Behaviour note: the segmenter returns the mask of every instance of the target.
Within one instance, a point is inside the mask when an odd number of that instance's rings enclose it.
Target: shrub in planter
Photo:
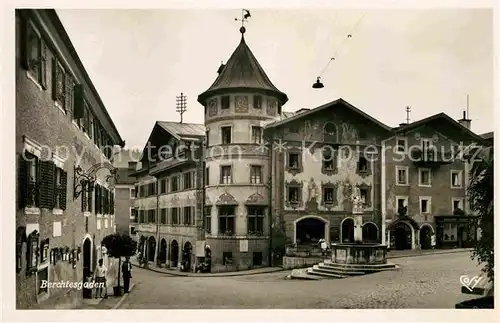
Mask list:
[[[103,239],[102,244],[107,248],[109,256],[115,258],[119,258],[118,273],[118,285],[113,287],[115,297],[122,295],[122,289],[120,285],[121,261],[121,257],[132,257],[135,253],[137,249],[137,242],[128,235],[116,232],[118,233],[111,234],[107,236]]]

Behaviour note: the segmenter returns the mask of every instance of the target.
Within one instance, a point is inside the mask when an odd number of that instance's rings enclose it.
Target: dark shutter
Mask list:
[[[61,171],[61,184],[59,196],[59,201],[60,209],[64,210],[66,209],[67,191],[67,172],[63,171]]]
[[[41,161],[40,164],[40,207],[42,208],[53,209],[54,205],[53,206],[54,198],[54,176],[55,166],[53,162],[49,161]]]
[[[47,69],[48,53],[47,46],[46,42],[42,39],[41,40],[41,63],[40,61],[41,67],[41,84],[44,89],[47,89]]]
[[[28,19],[26,10],[20,10],[21,14],[20,16],[21,20],[20,28],[21,40],[20,52],[21,58],[21,65],[25,70],[29,70],[29,46],[28,33],[29,19]]]
[[[52,98],[54,101],[58,101],[57,92],[57,76],[58,78],[57,71],[57,60],[54,58],[52,58],[52,79],[51,77],[52,85]]]
[[[110,194],[110,214],[114,214],[114,194],[112,191]]]
[[[99,185],[97,184],[95,184],[94,191],[95,192],[94,199],[94,209],[96,214],[99,213],[99,200],[98,195]]]
[[[66,74],[65,83],[65,90],[66,94],[65,99],[65,106],[66,110],[71,117],[73,114],[73,80],[72,76],[68,73]]]
[[[78,84],[74,86],[74,99],[73,112],[74,110],[73,117],[75,119],[79,119],[83,117],[84,115],[84,111],[85,107],[84,102],[84,93],[82,84]]]
[[[28,193],[27,191],[28,189],[28,160],[27,162],[21,153],[19,156],[18,183],[18,204],[19,208],[24,208],[26,204],[26,201]]]

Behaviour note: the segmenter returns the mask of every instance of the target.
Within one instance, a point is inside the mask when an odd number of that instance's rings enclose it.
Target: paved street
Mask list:
[[[455,303],[475,297],[460,294],[461,286],[459,280],[460,275],[478,275],[479,269],[471,259],[469,251],[450,254],[391,259],[390,261],[399,264],[401,269],[395,272],[385,272],[364,276],[336,280],[304,281],[283,279],[290,271],[248,276],[224,277],[173,277],[134,267],[133,277],[136,287],[119,309],[235,309],[268,308],[280,309],[335,308],[339,309],[370,308],[454,308]]]

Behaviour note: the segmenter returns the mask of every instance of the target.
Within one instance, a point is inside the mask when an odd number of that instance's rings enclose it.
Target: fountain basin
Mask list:
[[[331,245],[332,251],[332,262],[340,264],[364,264],[368,265],[385,264],[387,263],[386,254],[387,256],[387,246],[382,244],[360,243],[335,243]]]

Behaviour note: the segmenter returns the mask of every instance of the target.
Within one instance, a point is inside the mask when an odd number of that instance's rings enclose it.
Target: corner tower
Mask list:
[[[225,65],[220,66],[215,82],[204,92],[198,96],[198,100],[205,108],[206,146],[206,217],[206,242],[212,249],[212,271],[223,271],[240,270],[252,267],[268,266],[269,246],[268,192],[267,183],[270,168],[268,154],[264,148],[263,128],[266,124],[280,119],[282,112],[281,108],[288,100],[287,95],[274,86],[244,40],[245,27],[240,27],[241,41]]]

